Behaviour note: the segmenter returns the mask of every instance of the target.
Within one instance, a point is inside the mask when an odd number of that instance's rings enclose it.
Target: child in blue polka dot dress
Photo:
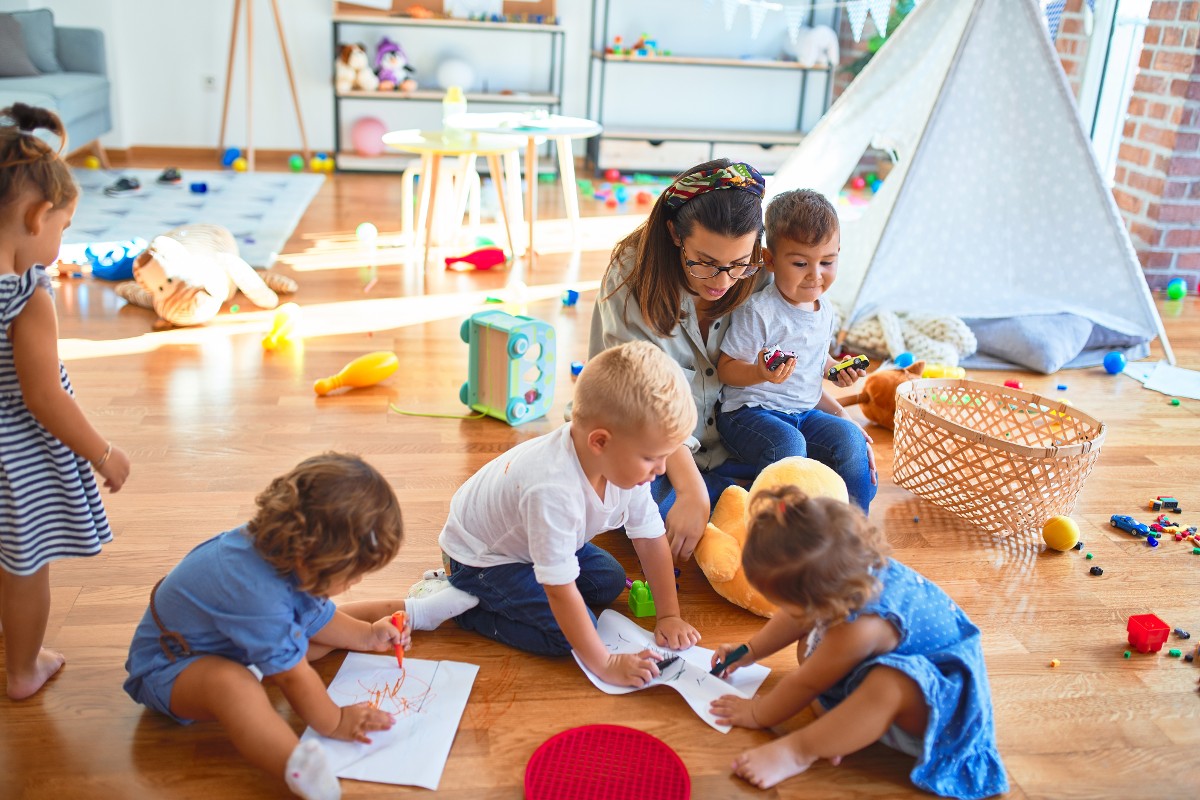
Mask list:
[[[857,508],[829,498],[809,498],[793,486],[759,493],[751,500],[749,533],[743,553],[743,568],[750,583],[779,607],[776,615],[749,641],[747,653],[726,668],[726,674],[807,638],[807,648],[797,648],[799,667],[766,694],[748,700],[729,694],[713,702],[712,710],[720,722],[750,728],[767,728],[780,724],[815,701],[818,720],[770,743],[741,753],[732,763],[734,773],[763,789],[803,772],[821,757],[838,763],[842,758],[877,741],[917,758],[910,779],[920,788],[942,796],[970,799],[987,797],[1007,791],[1006,773],[996,746],[992,704],[978,629],[942,589],[887,555],[886,539]],[[712,663],[723,662],[738,646],[727,644],[716,649]]]

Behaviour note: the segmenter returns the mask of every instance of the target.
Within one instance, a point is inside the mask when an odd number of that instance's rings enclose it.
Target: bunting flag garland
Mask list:
[[[784,11],[789,38],[793,48],[797,44],[800,28],[803,24],[809,13],[808,4],[808,0],[802,0],[799,3],[786,5]]]
[[[870,0],[869,5],[870,16],[871,16],[878,33],[882,37],[886,37],[889,18],[891,9],[892,0]]]
[[[737,11],[740,5],[740,0],[723,0],[724,22],[725,31],[731,30],[736,17]]]
[[[769,9],[765,2],[750,3],[751,39],[757,39],[762,27],[767,13]]]
[[[869,0],[846,0],[846,6],[847,16],[850,24],[853,37],[856,42],[860,41],[868,12],[868,6]]]
[[[1066,0],[1042,0],[1047,25],[1051,41],[1056,40]]]

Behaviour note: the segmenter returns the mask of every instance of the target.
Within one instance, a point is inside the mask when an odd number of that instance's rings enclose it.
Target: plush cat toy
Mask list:
[[[903,369],[876,370],[865,378],[862,393],[839,398],[839,402],[844,406],[858,404],[863,414],[868,420],[888,429],[893,429],[896,406],[895,396],[897,388],[904,382],[921,378],[925,365],[925,361],[918,361]]]
[[[296,282],[285,276],[267,272],[258,273],[239,256],[236,241],[228,230],[218,225],[198,224],[172,230],[154,238],[133,263],[134,282],[119,283],[114,290],[130,304],[154,310],[163,321],[178,326],[203,325],[215,317],[224,303],[233,298],[239,289],[256,305],[265,309],[274,308],[278,303],[276,292],[291,293],[298,289]]]
[[[739,486],[730,486],[721,494],[708,525],[695,551],[695,559],[717,593],[733,603],[761,616],[771,617],[776,607],[750,585],[742,568],[741,557],[748,530],[747,512],[751,499],[760,491],[793,484],[811,497],[824,496],[848,502],[848,493],[843,479],[831,468],[815,460],[796,456],[779,460],[762,470],[749,491]]]

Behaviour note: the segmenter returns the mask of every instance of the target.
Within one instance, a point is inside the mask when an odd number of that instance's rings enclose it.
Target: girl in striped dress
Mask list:
[[[50,605],[49,562],[65,557],[95,555],[112,537],[92,469],[99,473],[109,490],[118,491],[130,472],[129,458],[94,429],[74,400],[71,385],[57,353],[57,323],[49,279],[42,265],[54,262],[76,207],[78,190],[64,161],[33,132],[44,128],[63,141],[64,131],[60,118],[46,110],[16,104],[0,112],[0,612],[6,656],[7,693],[14,701],[31,696],[62,667],[64,655],[42,647]]]

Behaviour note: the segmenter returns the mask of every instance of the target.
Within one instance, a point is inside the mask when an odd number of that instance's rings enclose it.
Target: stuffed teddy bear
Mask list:
[[[344,44],[339,47],[339,53],[335,63],[335,88],[337,92],[344,93],[353,90],[375,91],[379,85],[379,80],[370,67],[370,61],[365,49],[362,44]]]
[[[794,456],[777,461],[762,470],[748,491],[740,486],[729,486],[720,496],[710,522],[695,551],[696,561],[717,593],[733,603],[761,616],[768,617],[773,615],[776,607],[749,584],[742,569],[741,555],[748,531],[747,511],[752,498],[760,491],[786,485],[794,485],[810,496],[822,496],[848,502],[848,494],[844,481],[833,469],[815,460]]]
[[[837,33],[829,26],[819,25],[814,27],[800,26],[794,41],[790,50],[785,44],[785,54],[793,57],[798,63],[807,67],[825,67],[840,64],[840,46]]]
[[[224,303],[233,298],[239,289],[256,305],[265,309],[275,308],[278,303],[276,292],[291,293],[298,289],[296,282],[285,276],[267,272],[259,273],[239,257],[236,241],[228,230],[218,225],[198,224],[172,230],[153,239],[145,250],[135,258],[133,267],[134,281],[118,284],[115,291],[130,304],[151,309],[165,322],[178,326],[205,324],[215,317]]]
[[[894,421],[896,406],[895,396],[897,388],[904,382],[921,378],[925,365],[925,361],[918,361],[903,369],[876,370],[865,378],[862,392],[839,398],[840,405],[847,406],[858,404],[863,414],[868,420],[889,430],[894,429]]]
[[[400,44],[385,36],[381,38],[377,46],[375,66],[380,90],[385,91],[396,90],[407,92],[414,91],[417,87],[417,82],[409,76],[416,70],[409,65],[407,56]]]

